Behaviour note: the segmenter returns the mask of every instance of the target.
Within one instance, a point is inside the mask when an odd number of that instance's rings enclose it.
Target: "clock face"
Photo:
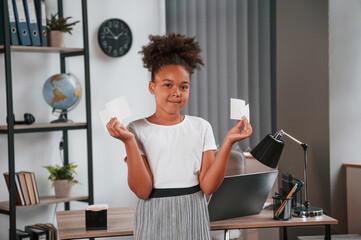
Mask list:
[[[111,57],[120,57],[124,55],[128,52],[131,47],[132,41],[132,36],[131,31],[128,25],[123,21],[119,19],[109,19],[103,22],[100,26],[98,32],[98,42],[100,47],[105,54]]]

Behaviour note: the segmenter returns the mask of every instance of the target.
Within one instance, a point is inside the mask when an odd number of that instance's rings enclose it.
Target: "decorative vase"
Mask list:
[[[64,32],[52,30],[51,32],[50,30],[50,45],[51,47],[55,47],[64,48]]]
[[[56,180],[54,181],[55,197],[69,197],[71,194],[72,186],[72,182],[66,179],[64,180]]]

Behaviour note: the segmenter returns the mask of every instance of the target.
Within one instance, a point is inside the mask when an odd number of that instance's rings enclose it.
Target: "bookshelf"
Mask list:
[[[8,6],[8,1],[1,1],[2,13],[1,15],[3,26],[4,45],[0,45],[0,56],[4,56],[5,73],[1,72],[5,77],[5,94],[4,89],[0,89],[1,93],[6,95],[6,112],[0,115],[9,117],[9,124],[0,126],[0,135],[6,135],[8,148],[7,154],[8,164],[8,169],[1,169],[1,172],[8,172],[10,181],[9,186],[9,201],[0,202],[0,214],[4,214],[9,216],[9,239],[16,240],[16,225],[17,211],[26,208],[33,208],[33,207],[59,203],[64,203],[65,210],[70,210],[70,201],[81,201],[90,204],[94,204],[93,181],[92,148],[92,132],[91,113],[90,90],[89,44],[88,35],[87,0],[79,0],[81,3],[81,7],[83,42],[83,48],[68,48],[24,46],[10,46],[10,36]],[[28,54],[35,54],[39,53],[46,54],[58,54],[60,57],[60,73],[66,73],[66,58],[70,57],[79,56],[83,58],[84,66],[84,81],[83,96],[85,100],[85,105],[86,121],[73,123],[40,123],[29,125],[18,125],[14,124],[13,110],[14,110],[13,100],[12,71],[16,71],[11,66],[11,58],[13,52]],[[40,203],[31,205],[21,206],[16,205],[15,165],[15,143],[14,138],[16,134],[26,134],[44,132],[58,131],[62,132],[64,152],[63,153],[64,164],[69,164],[68,141],[68,131],[81,130],[86,131],[87,157],[87,186],[88,194],[84,196],[78,196],[76,195],[64,198],[57,198],[54,196],[40,196]],[[63,0],[48,0],[57,2],[59,17],[63,17]]]
[[[53,196],[41,196],[40,199],[40,203],[36,204],[20,206],[16,206],[16,209],[32,208],[33,207],[42,206],[51,204],[67,202],[74,201],[88,201],[88,196],[80,196],[75,195],[68,197],[60,198]],[[0,202],[0,211],[1,213],[9,215],[10,213],[9,201],[2,201],[4,202]]]
[[[74,53],[72,54],[78,53],[79,55],[83,55],[84,53],[84,49],[82,48],[63,48],[53,47],[49,47],[43,46],[45,47],[31,46],[10,46],[10,50],[13,52],[23,52],[42,53]],[[4,45],[0,45],[0,53],[4,53],[5,52],[5,48]]]
[[[22,133],[39,132],[58,131],[63,130],[67,130],[86,129],[88,126],[88,124],[84,122],[80,123],[43,123],[39,124],[23,125],[14,125],[14,133]],[[0,128],[0,134],[7,134],[8,129],[8,125],[1,125]]]

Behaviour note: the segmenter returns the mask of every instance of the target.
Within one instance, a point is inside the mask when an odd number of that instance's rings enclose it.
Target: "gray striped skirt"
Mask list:
[[[179,196],[156,198],[150,198],[146,200],[141,199],[138,201],[135,213],[135,220],[134,235],[136,240],[211,240],[209,216],[204,193],[201,191],[198,192],[191,194]]]

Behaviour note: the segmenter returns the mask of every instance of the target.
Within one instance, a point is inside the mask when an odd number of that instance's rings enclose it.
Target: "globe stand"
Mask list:
[[[51,121],[51,123],[73,123],[73,121],[69,119],[68,120],[66,115],[67,111],[63,111],[65,110],[61,111],[58,119]],[[53,109],[53,114],[55,110],[56,109]]]

